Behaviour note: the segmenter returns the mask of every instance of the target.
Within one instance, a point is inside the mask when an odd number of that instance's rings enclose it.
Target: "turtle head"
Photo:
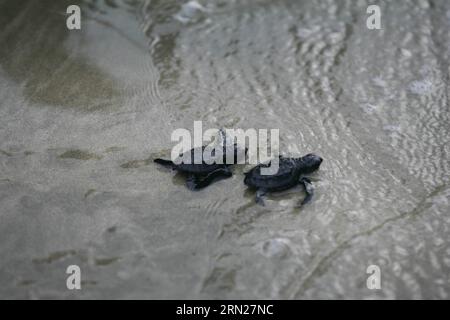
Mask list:
[[[323,160],[320,156],[311,153],[304,156],[300,158],[301,166],[305,173],[309,173],[318,170]]]

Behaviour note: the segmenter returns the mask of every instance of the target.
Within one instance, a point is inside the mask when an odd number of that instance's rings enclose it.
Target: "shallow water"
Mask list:
[[[78,2],[82,11],[82,30],[67,31],[65,9],[76,1],[0,1],[0,256],[0,298],[348,298],[365,299],[422,298],[449,299],[450,291],[450,168],[449,109],[450,1],[380,1],[382,30],[366,29],[366,8],[374,1],[163,1],[103,0]],[[182,178],[152,164],[151,158],[171,153],[170,133],[177,128],[192,129],[194,120],[202,120],[204,128],[280,128],[281,153],[299,155],[314,151],[325,159],[319,171],[311,176],[317,190],[312,203],[300,209],[297,205],[304,195],[300,188],[269,196],[264,207],[254,204],[254,194],[244,188],[242,174],[249,166],[235,168],[233,177],[194,193],[186,189]],[[66,290],[66,268],[75,263],[82,269],[82,291]],[[366,268],[373,263],[381,268],[381,290],[368,290]]]

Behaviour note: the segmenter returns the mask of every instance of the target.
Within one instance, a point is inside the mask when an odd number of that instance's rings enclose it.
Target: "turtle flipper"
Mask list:
[[[314,188],[311,182],[311,180],[305,177],[302,177],[299,181],[299,183],[303,186],[306,193],[306,196],[301,203],[301,205],[303,205],[307,203],[311,200],[314,193]]]
[[[157,158],[153,160],[154,162],[164,166],[167,167],[174,168],[174,163],[172,161],[159,158]]]
[[[263,199],[266,194],[267,194],[267,190],[261,188],[256,190],[256,195],[255,199],[256,203],[262,206],[265,206],[264,199]]]
[[[209,173],[205,176],[199,176],[193,175],[193,174],[188,177],[186,183],[189,189],[192,190],[197,190],[206,187],[212,183],[215,179],[219,177],[223,177],[228,178],[232,176],[232,173],[227,166],[223,168],[220,168]]]
[[[186,185],[189,190],[193,191],[197,189],[197,183],[198,177],[195,175],[194,174],[191,174],[187,177],[186,181]]]

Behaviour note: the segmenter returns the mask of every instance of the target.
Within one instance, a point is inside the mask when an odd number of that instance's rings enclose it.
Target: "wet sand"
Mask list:
[[[382,30],[366,29],[368,1],[199,1],[199,6],[172,1],[81,1],[82,29],[70,31],[65,26],[66,8],[75,1],[5,1],[0,1],[0,259],[0,298],[95,298],[176,298],[391,299],[448,299],[450,294],[450,218],[449,105],[450,3],[446,1],[419,1],[377,2],[382,10]],[[170,155],[170,135],[175,128],[192,129],[195,120],[202,120],[204,128],[279,128],[281,153],[295,155],[317,152],[325,159],[319,171],[311,176],[317,190],[311,204],[300,209],[295,205],[305,196],[300,187],[268,197],[265,208],[254,204],[254,194],[245,189],[242,173],[250,166],[235,167],[234,176],[194,193],[185,188],[183,178],[153,164],[151,158]],[[65,268],[74,263],[82,269],[82,291],[67,290]],[[368,290],[366,268],[374,263],[381,268],[382,290]]]

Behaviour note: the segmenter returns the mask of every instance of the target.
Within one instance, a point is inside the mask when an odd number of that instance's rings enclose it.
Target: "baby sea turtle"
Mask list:
[[[202,162],[197,164],[193,163],[195,153],[198,148],[194,148],[186,153],[190,154],[191,163],[184,163],[181,161],[174,161],[157,158],[153,162],[166,166],[183,173],[187,174],[186,186],[192,190],[197,190],[205,187],[212,183],[217,178],[227,178],[233,176],[229,166],[237,163],[239,158],[240,159],[245,156],[247,149],[240,149],[237,144],[231,144],[225,135],[223,130],[219,130],[222,137],[221,147],[223,148],[222,154],[223,156],[222,163],[215,163],[219,161],[205,161],[206,159],[202,157]],[[233,152],[233,163],[227,163],[226,159],[228,152]],[[199,154],[203,155],[204,150],[208,146],[202,146]],[[214,159],[215,155],[215,150],[212,150],[211,155]],[[185,154],[181,154],[179,158],[184,159]]]
[[[302,205],[310,201],[313,195],[314,190],[311,181],[302,175],[310,173],[318,169],[323,160],[321,157],[313,154],[308,154],[299,158],[287,158],[279,155],[279,167],[278,172],[272,175],[261,175],[261,168],[270,166],[270,162],[265,164],[261,164],[253,168],[245,174],[244,183],[249,187],[256,190],[256,202],[264,206],[263,197],[267,192],[276,191],[282,191],[295,186],[298,184],[302,184],[307,195],[300,205]]]

